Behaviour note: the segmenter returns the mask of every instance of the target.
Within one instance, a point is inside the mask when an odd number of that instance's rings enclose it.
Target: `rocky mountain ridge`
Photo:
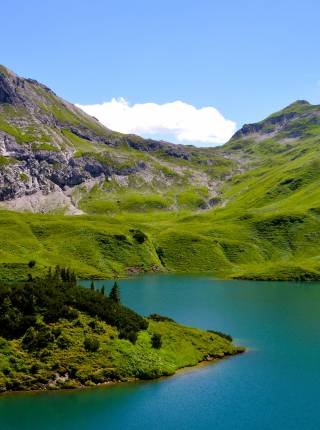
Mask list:
[[[24,279],[30,259],[37,261],[36,270],[66,262],[84,278],[117,276],[130,273],[162,271],[176,272],[211,273],[218,277],[230,278],[311,280],[320,278],[319,234],[320,216],[319,193],[320,167],[320,107],[304,101],[297,101],[256,124],[246,125],[224,146],[213,148],[199,148],[175,145],[111,131],[40,84],[19,78],[2,68],[0,115],[0,207],[14,211],[0,210],[0,271],[3,279]],[[16,211],[41,212],[41,215],[22,213]],[[80,214],[74,218],[63,214]]]
[[[213,180],[203,171],[202,167],[213,166],[221,161],[231,165],[226,158],[216,155],[213,151],[148,139],[144,139],[134,135],[124,135],[110,130],[72,104],[62,99],[46,86],[34,80],[19,77],[4,67],[0,65],[0,201],[4,202],[5,207],[47,212],[55,209],[64,210],[68,213],[81,213],[82,211],[75,207],[70,189],[84,184],[87,189],[93,179],[101,183],[118,177],[120,182],[127,182],[128,175],[137,175],[143,177],[144,187],[149,192],[150,182],[162,182],[165,187],[176,184],[180,187],[182,182],[186,187],[194,182],[186,178],[183,170],[187,170],[191,179],[198,173],[198,182],[212,189]],[[157,171],[159,166],[162,171],[171,170],[167,175]],[[50,194],[54,198],[50,205]],[[212,196],[209,192],[208,202]],[[172,180],[175,175],[177,180]]]
[[[272,153],[276,143],[295,146],[299,139],[316,135],[320,120],[320,107],[312,105],[305,101],[299,101],[255,124],[245,124],[225,146],[213,148],[199,148],[142,138],[135,135],[126,135],[110,130],[72,104],[62,99],[46,86],[32,79],[22,78],[0,65],[0,203],[3,208],[36,212],[91,213],[112,213],[121,210],[145,211],[150,210],[208,209],[219,204],[226,205],[228,200],[221,200],[223,186],[236,175],[261,163],[261,148]],[[268,142],[273,139],[272,144],[256,146],[257,142]]]

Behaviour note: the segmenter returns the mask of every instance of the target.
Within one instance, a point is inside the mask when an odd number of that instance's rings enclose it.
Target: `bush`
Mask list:
[[[149,320],[150,319],[157,322],[175,322],[174,320],[168,317],[163,316],[155,313],[156,314],[152,314],[149,316]]]
[[[147,238],[147,235],[141,231],[139,230],[130,229],[130,233],[131,232],[134,239],[140,244],[144,243]]]
[[[156,250],[157,255],[162,265],[165,266],[165,262],[164,259],[165,255],[163,249],[160,247],[159,246]]]
[[[39,350],[45,348],[48,344],[54,340],[54,337],[49,327],[44,324],[37,324],[36,327],[29,327],[24,336],[22,340],[22,344],[27,350],[32,351]]]
[[[65,336],[59,336],[57,340],[57,344],[60,349],[67,349],[72,343],[70,338]]]
[[[84,348],[85,348],[87,352],[94,352],[98,351],[99,347],[100,347],[100,343],[98,339],[93,337],[86,337],[84,341]]]
[[[36,263],[36,261],[34,260],[30,260],[28,264],[29,268],[33,269],[31,268],[35,267]]]
[[[233,341],[231,340],[233,340],[231,336],[222,332],[218,331],[211,330],[207,330],[207,332],[212,333],[221,337],[231,342]]]
[[[162,345],[162,339],[160,334],[155,333],[155,335],[154,333],[151,339],[152,347],[156,349],[160,349]]]
[[[30,368],[30,373],[34,375],[40,370],[40,368],[39,364],[35,363],[37,364],[33,364]]]
[[[127,331],[124,329],[119,331],[119,338],[121,339],[125,339],[129,340],[132,344],[135,344],[137,340],[137,332],[133,331]]]
[[[0,349],[3,349],[7,347],[8,345],[8,341],[0,336]]]

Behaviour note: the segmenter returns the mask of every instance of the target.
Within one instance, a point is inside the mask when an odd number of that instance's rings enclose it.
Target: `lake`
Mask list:
[[[247,429],[261,430],[268,429],[320,429],[320,283],[266,282],[244,281],[220,281],[205,276],[149,275],[120,281],[122,302],[145,315],[155,312],[172,317],[178,322],[205,329],[219,330],[232,335],[237,343],[248,347],[247,353],[215,363],[183,371],[172,377],[150,382],[141,382],[87,390],[40,393],[23,393],[0,396],[0,430],[44,430],[157,429],[176,430],[193,429]],[[111,282],[106,280],[105,285],[110,288]],[[96,282],[100,287],[103,282]]]

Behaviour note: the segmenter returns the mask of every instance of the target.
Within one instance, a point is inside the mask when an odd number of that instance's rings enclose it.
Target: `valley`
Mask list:
[[[312,280],[320,277],[319,231],[320,213],[319,198],[319,164],[320,107],[304,101],[298,101],[258,123],[245,125],[223,147],[199,148],[174,144],[113,132],[75,106],[61,99],[47,87],[33,80],[21,78],[2,66],[0,78],[0,182],[1,186],[0,239],[0,274],[5,278],[24,278],[30,259],[38,261],[34,271],[66,261],[81,277],[104,278],[144,272],[202,272],[225,278]]]

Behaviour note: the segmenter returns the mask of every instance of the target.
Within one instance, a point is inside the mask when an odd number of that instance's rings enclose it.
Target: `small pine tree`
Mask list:
[[[90,289],[93,291],[95,291],[95,285],[93,281],[91,281]]]
[[[66,280],[67,282],[71,282],[72,281],[71,276],[71,272],[69,268],[67,268],[66,271]]]
[[[117,281],[115,281],[113,286],[109,295],[109,298],[111,302],[116,304],[120,304],[120,294],[119,287]]]
[[[51,280],[53,276],[52,275],[52,270],[51,265],[48,269],[48,273],[47,277],[50,281]]]
[[[76,286],[77,282],[77,278],[75,272],[73,271],[70,275],[70,280],[72,283],[72,285]]]
[[[66,281],[66,270],[65,268],[61,268],[61,277],[62,281]]]
[[[103,285],[101,289],[101,292],[102,296],[106,297],[105,296],[105,286]]]
[[[60,280],[61,278],[61,269],[59,265],[58,264],[55,268],[55,272],[54,277],[55,280]]]

